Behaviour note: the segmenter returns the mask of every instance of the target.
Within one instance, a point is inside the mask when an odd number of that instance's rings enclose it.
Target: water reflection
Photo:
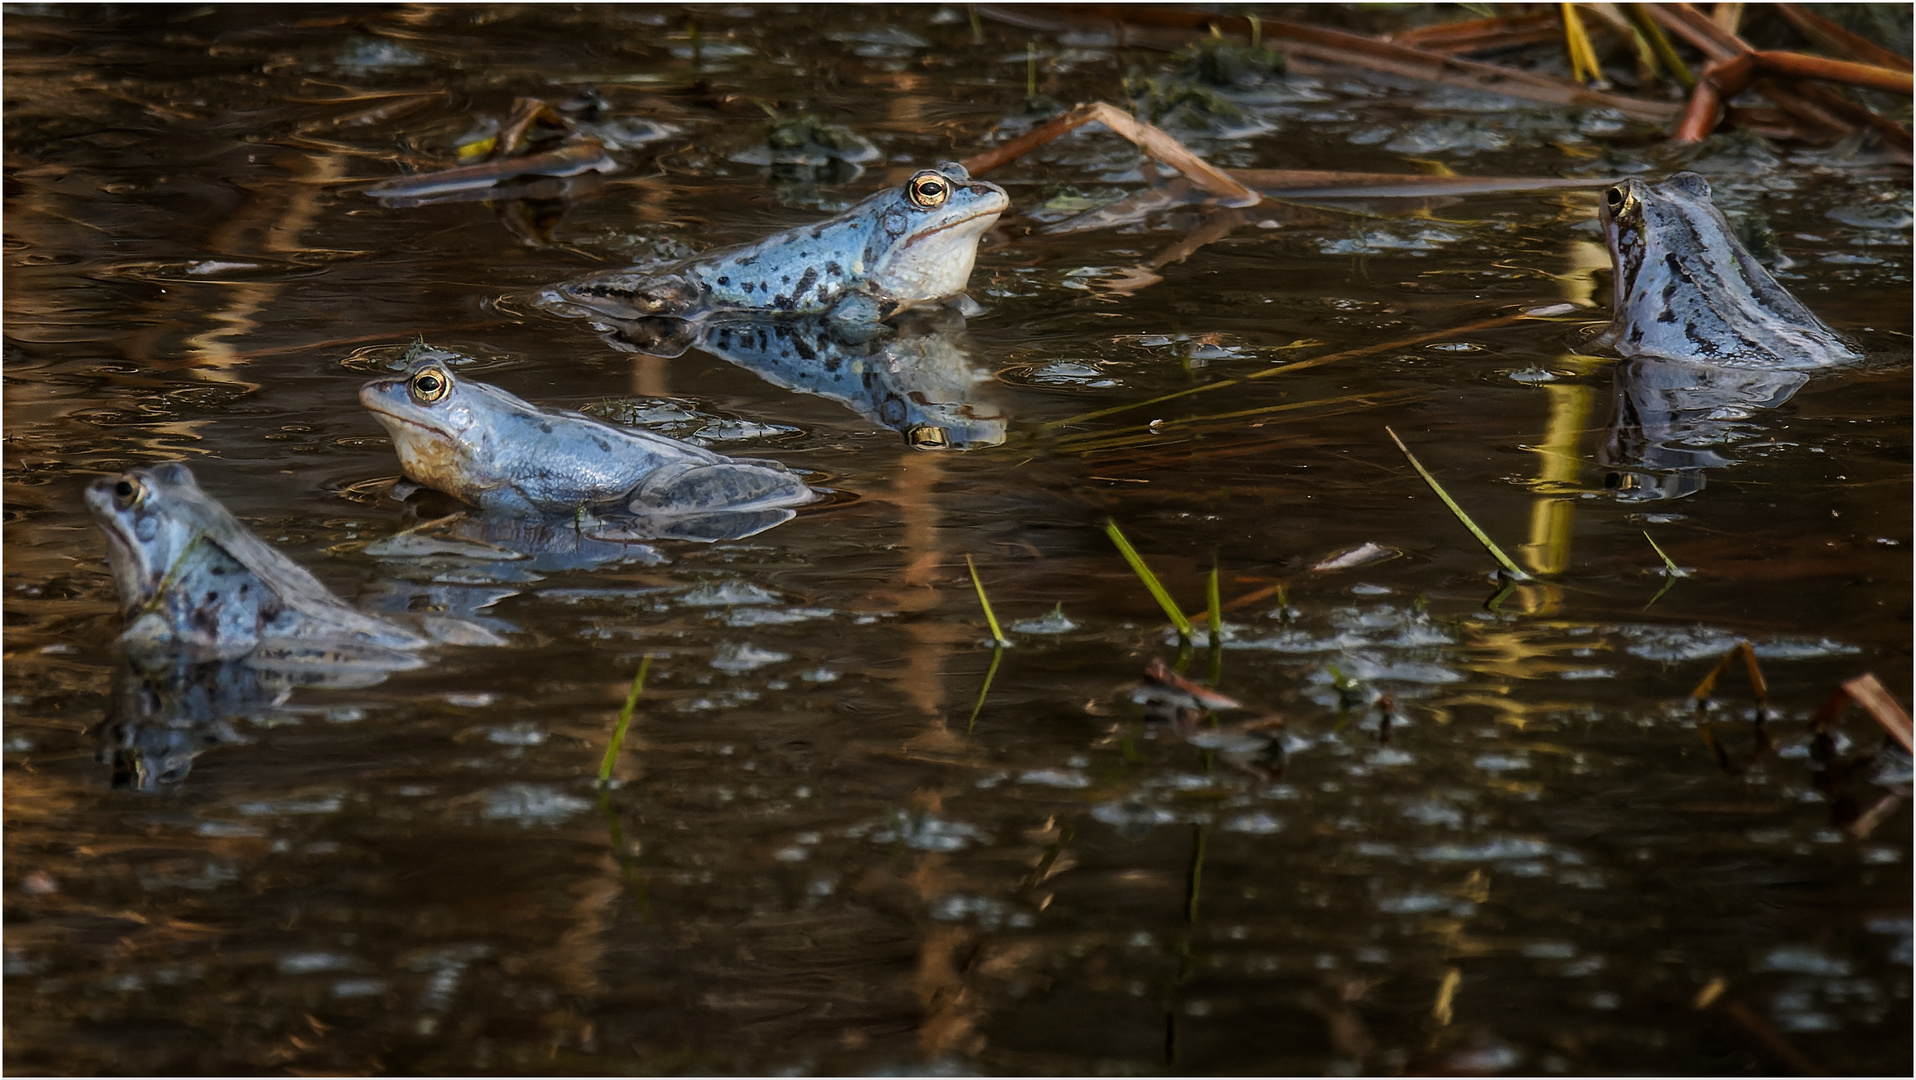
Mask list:
[[[381,497],[403,501],[402,529],[370,543],[342,545],[342,549],[378,559],[390,571],[359,598],[368,609],[391,615],[425,611],[498,634],[516,633],[521,628],[491,613],[501,600],[516,596],[551,573],[631,565],[656,566],[669,561],[658,549],[646,543],[601,539],[571,520],[515,518],[472,511],[437,493],[400,480]],[[719,532],[727,517],[750,516],[719,514],[710,524]],[[680,524],[695,528],[706,518],[695,517]]]
[[[293,688],[290,679],[237,661],[195,664],[179,660],[146,664],[124,661],[118,670],[106,718],[97,730],[100,762],[111,766],[111,786],[154,793],[184,781],[198,755],[215,747],[245,741],[229,723],[236,718],[269,710],[283,702]]]
[[[1617,470],[1607,481],[1627,501],[1650,501],[1682,498],[1703,490],[1706,470],[1734,462],[1717,449],[1747,436],[1749,422],[1756,410],[1778,408],[1808,381],[1808,372],[1784,370],[1763,370],[1645,357],[1623,360],[1615,366],[1614,412],[1598,455],[1600,462]]]
[[[486,564],[499,580],[525,580],[528,572],[582,570],[634,562],[652,566],[666,562],[666,557],[650,544],[601,539],[571,519],[525,518],[478,513],[439,493],[400,480],[385,488],[380,501],[397,500],[403,509],[398,533],[365,545],[361,550],[380,559],[417,560],[443,559]]]
[[[1010,418],[987,394],[989,376],[978,366],[963,335],[963,318],[947,310],[887,325],[847,327],[824,319],[776,320],[729,320],[700,323],[658,318],[611,323],[607,340],[617,348],[672,359],[695,347],[745,369],[778,386],[835,400],[873,421],[903,434],[908,445],[918,449],[975,449],[1003,443]]]

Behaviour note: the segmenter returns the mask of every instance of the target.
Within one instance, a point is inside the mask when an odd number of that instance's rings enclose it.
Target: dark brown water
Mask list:
[[[1577,324],[1608,318],[1593,191],[1483,197],[1368,215],[1272,207],[1124,294],[1111,280],[1218,222],[1192,207],[1101,232],[1038,234],[1038,225],[1142,188],[1130,144],[1087,131],[995,174],[1015,202],[971,282],[987,312],[940,340],[995,379],[984,390],[1013,420],[1002,447],[926,454],[837,402],[790,392],[696,349],[672,360],[636,357],[524,303],[525,290],[655,251],[755,239],[1020,130],[1029,39],[1044,92],[1064,101],[1116,98],[1124,71],[1169,72],[1164,55],[968,22],[964,8],[818,10],[19,8],[6,14],[5,1061],[10,1072],[1578,1072],[1910,1071],[1909,762],[1880,754],[1845,781],[1813,759],[1806,721],[1839,681],[1869,670],[1910,700],[1910,218],[1907,174],[1862,153],[1725,147],[1688,162],[1627,121],[1333,75],[1245,93],[1244,135],[1180,132],[1222,165],[1408,171],[1416,157],[1482,176],[1706,172],[1731,212],[1765,217],[1791,260],[1785,284],[1871,354],[1769,408],[1705,410],[1644,477],[1694,494],[1657,501],[1610,489],[1614,364],[1572,352]],[[354,390],[415,335],[481,358],[483,377],[541,404],[622,409],[667,396],[725,451],[779,457],[842,495],[833,505],[736,544],[658,544],[663,561],[575,569],[374,558],[358,548],[414,522],[378,492],[397,462]],[[223,718],[172,713],[190,773],[151,792],[116,787],[106,725],[119,693],[114,589],[79,493],[93,475],[175,458],[264,537],[369,608],[464,612],[510,634],[507,649],[452,649],[371,689],[306,689]],[[526,243],[485,203],[386,208],[358,188],[450,160],[451,147],[522,94],[559,98],[596,84],[617,112],[678,128],[565,205],[544,247]],[[1235,766],[1227,732],[1181,737],[1129,699],[1148,659],[1178,660],[1175,635],[1100,529],[1117,520],[1189,611],[1219,566],[1228,643],[1190,663],[1252,709],[1286,717],[1280,781]],[[853,126],[885,155],[859,177],[806,178],[731,159],[763,138],[766,105]],[[1391,447],[1388,424],[1526,568],[1546,574],[1488,609],[1490,561]],[[1740,670],[1701,725],[1685,697],[1718,656],[1754,641],[1775,711],[1760,758]],[[657,657],[611,792],[592,780],[640,656]],[[1051,422],[1365,346],[1367,353],[1067,426]],[[1014,644],[995,662],[964,557],[971,555]],[[1595,303],[1565,320],[1469,326],[1560,299]],[[1860,713],[1844,721],[1837,751],[1861,759],[1882,741]],[[1340,571],[1312,565],[1368,542],[1402,556]],[[1645,531],[1694,576],[1665,585]],[[733,440],[714,418],[782,427]]]

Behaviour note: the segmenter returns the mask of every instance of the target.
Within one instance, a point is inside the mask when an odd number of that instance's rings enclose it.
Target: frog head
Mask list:
[[[446,350],[428,347],[407,352],[408,369],[400,377],[371,380],[360,388],[360,401],[388,431],[407,478],[475,504],[482,504],[482,493],[500,483],[497,474],[499,415],[504,410],[520,415],[533,413],[532,407],[493,388],[461,383],[452,373],[452,363],[465,359]]]
[[[875,201],[875,225],[864,257],[872,295],[906,301],[951,296],[964,290],[973,268],[980,237],[1010,205],[1006,192],[995,184],[971,178],[964,166],[954,161],[914,173],[901,187]]]
[[[86,489],[85,502],[108,541],[108,559],[124,614],[143,609],[154,600],[173,569],[202,537],[217,542],[239,528],[227,512],[202,492],[187,468],[178,462],[132,468],[120,474],[98,478]]]

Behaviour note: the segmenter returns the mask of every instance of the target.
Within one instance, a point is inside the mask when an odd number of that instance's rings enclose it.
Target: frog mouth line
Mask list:
[[[453,436],[444,430],[405,416],[385,410],[369,403],[364,403],[367,409],[383,421],[390,421],[414,428],[441,439],[451,440]]]
[[[1003,214],[1004,208],[996,211],[981,211],[915,235],[903,246],[908,248],[946,231],[979,219],[988,217],[995,218]]]

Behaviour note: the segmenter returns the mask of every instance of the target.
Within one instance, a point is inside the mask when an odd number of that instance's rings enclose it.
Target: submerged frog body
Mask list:
[[[651,432],[616,427],[577,413],[541,409],[493,386],[456,378],[451,372],[456,353],[418,347],[404,376],[374,380],[361,387],[360,400],[390,433],[407,478],[481,508],[524,516],[566,515],[591,521],[597,535],[635,539],[667,537],[708,540],[747,535],[791,519],[794,507],[816,498],[808,486],[778,462],[732,458]],[[709,523],[714,516],[745,524],[747,531],[715,530]],[[705,522],[683,530],[675,522]]]
[[[127,626],[121,640],[137,655],[167,654],[200,661],[244,658],[262,666],[377,672],[417,666],[423,662],[414,652],[430,643],[429,638],[393,623],[361,613],[340,600],[308,572],[260,539],[200,489],[184,464],[168,463],[95,480],[86,491],[86,504],[109,541],[109,559]]]
[[[659,316],[694,320],[716,312],[824,314],[845,322],[876,321],[898,310],[962,294],[971,275],[980,236],[1010,204],[1005,191],[992,183],[972,180],[961,164],[949,162],[915,173],[903,186],[881,192],[831,219],[778,233],[755,243],[712,252],[655,270],[632,269],[594,274],[557,287],[560,304],[617,320]]]
[[[871,420],[901,433],[909,446],[924,450],[971,449],[998,445],[1006,439],[1009,418],[987,397],[990,376],[977,368],[959,333],[927,323],[898,328],[888,326],[848,328],[828,319],[745,319],[716,320],[690,327],[676,320],[642,320],[618,326],[613,343],[652,355],[675,356],[694,345],[782,387],[835,400]],[[962,319],[948,311],[946,321],[962,326]]]
[[[1706,179],[1685,171],[1654,185],[1632,178],[1603,191],[1599,214],[1614,266],[1615,319],[1597,341],[1626,357],[1640,356],[1779,369],[1810,369],[1862,359],[1856,347],[1813,315],[1746,250],[1712,200]]]

